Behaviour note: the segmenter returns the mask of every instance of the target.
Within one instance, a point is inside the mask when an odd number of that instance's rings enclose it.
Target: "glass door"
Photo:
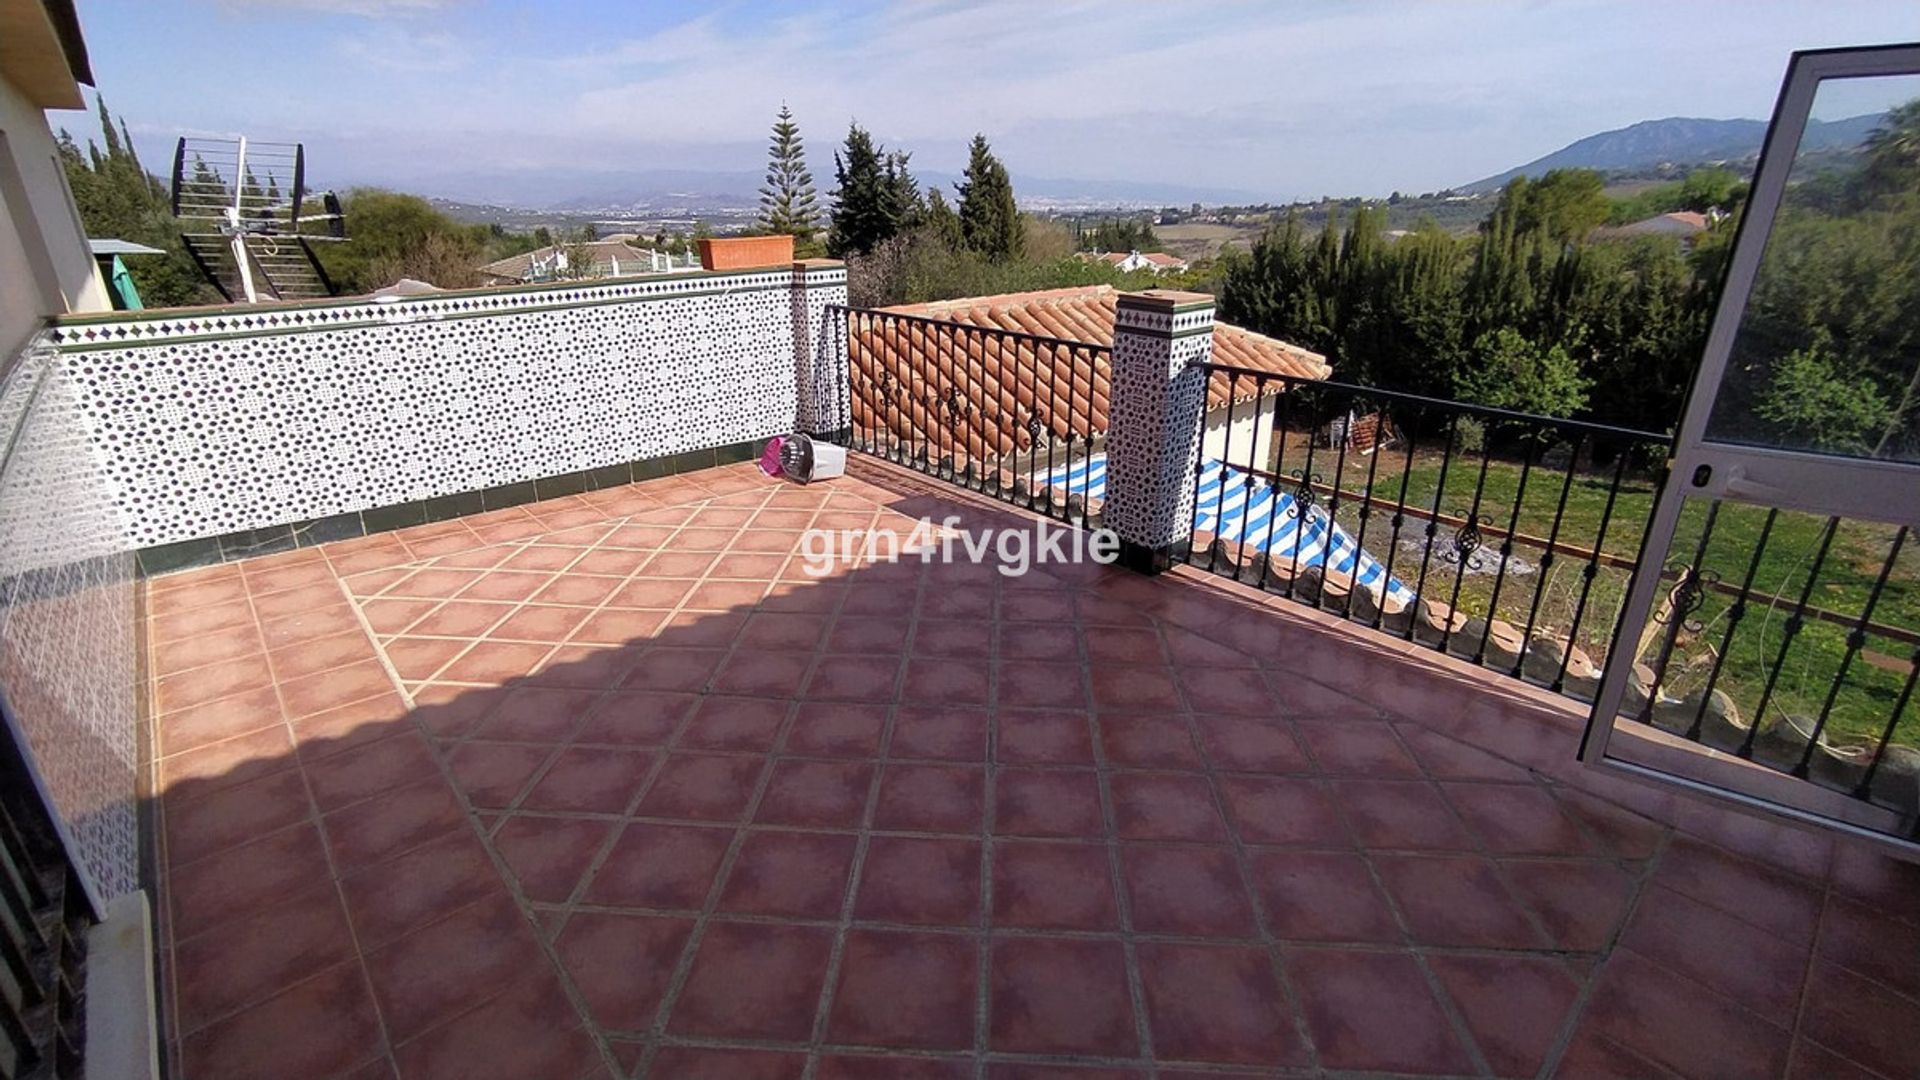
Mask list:
[[[1920,730],[1914,690],[1920,659],[1920,436],[1920,45],[1802,52],[1792,59],[1736,234],[1724,252],[1725,284],[1675,446],[1669,477],[1636,566],[1583,747],[1584,761],[1666,780],[1771,812],[1831,825],[1920,851]],[[1700,266],[1714,265],[1725,237],[1710,229],[1697,243]]]

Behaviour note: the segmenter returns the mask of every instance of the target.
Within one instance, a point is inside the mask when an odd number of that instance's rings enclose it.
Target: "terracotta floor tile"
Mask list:
[[[314,584],[265,595],[256,595],[251,599],[256,616],[263,622],[309,611],[345,605],[348,599],[337,582],[330,581],[322,584]]]
[[[995,843],[992,854],[993,924],[997,926],[1037,929],[1110,930],[1117,928],[1117,911],[1107,848],[1100,844],[1005,841]]]
[[[827,652],[839,654],[878,654],[896,658],[901,654],[903,645],[908,640],[909,620],[902,616],[892,615],[866,616],[842,613],[835,621],[824,642]]]
[[[1007,1053],[1083,1054],[1128,1058],[1140,1052],[1132,1008],[1128,993],[1125,956],[1118,942],[1102,941],[1005,938],[994,941],[991,952],[991,1008],[988,1044],[992,1051]]]
[[[154,706],[157,713],[163,716],[218,700],[258,690],[272,685],[273,676],[263,651],[252,651],[232,659],[215,662],[173,674],[161,676],[154,684]]]
[[[1284,958],[1321,1062],[1326,1068],[1418,1073],[1468,1073],[1474,1069],[1413,957],[1403,952],[1303,949],[1289,951]]]
[[[174,998],[180,1034],[191,1034],[213,1021],[269,997],[320,970],[355,958],[354,942],[338,892],[328,878],[279,903],[222,922],[175,946],[172,959]]]
[[[155,578],[149,601],[151,609],[157,617],[246,599],[247,591],[238,566],[231,565],[211,567]]]
[[[1218,786],[1239,837],[1246,843],[1325,848],[1352,848],[1353,840],[1339,813],[1333,794],[1326,783],[1306,778],[1226,776],[1219,779]]]
[[[160,759],[157,765],[162,793],[178,792],[193,797],[240,784],[293,767],[297,763],[290,735],[284,723]]]
[[[889,750],[892,757],[971,762],[984,762],[986,758],[989,717],[985,710],[904,705],[897,710],[894,730]]]
[[[809,700],[849,702],[886,703],[895,700],[901,664],[897,657],[829,654],[820,658],[807,684],[804,695]]]
[[[1252,945],[1182,945],[1143,943],[1136,948],[1155,1055],[1159,1060],[1269,1066],[1307,1064],[1307,1054],[1288,1009],[1275,1007],[1285,1000],[1266,950]]]
[[[169,607],[159,594],[150,594],[151,634],[155,643],[187,640],[204,633],[214,633],[254,624],[255,618],[250,602],[242,596],[202,606],[162,610]]]
[[[848,828],[859,826],[864,814],[874,767],[864,762],[821,762],[788,760],[777,764],[755,816],[756,823],[801,826]],[[727,759],[735,762],[744,761],[751,771],[737,764],[733,768],[745,774],[734,782],[741,795],[749,795],[751,781],[759,767],[759,759]]]
[[[553,580],[553,574],[521,572],[505,570],[494,570],[475,576],[457,593],[461,599],[509,602],[515,603],[527,600]],[[398,588],[402,590],[412,588],[411,580]],[[444,574],[465,573],[452,571],[437,571]]]
[[[280,696],[288,719],[297,720],[367,699],[391,693],[394,686],[384,667],[373,661],[364,661],[279,683]]]
[[[1311,753],[1320,770],[1329,775],[1385,779],[1422,777],[1423,773],[1418,763],[1402,746],[1390,725],[1384,723],[1361,721],[1309,721],[1296,721],[1294,728]]]
[[[717,908],[723,912],[822,919],[838,916],[845,900],[857,840],[854,836],[768,831],[750,832],[730,873]]]
[[[1807,965],[1807,949],[1669,889],[1654,886],[1644,890],[1619,943],[1668,968],[1724,994],[1779,1026],[1791,1026],[1800,998],[1801,984]]]
[[[372,950],[443,915],[504,887],[479,840],[469,832],[455,831],[406,852],[386,862],[343,877],[341,886],[361,949]]]
[[[1810,1040],[1802,1038],[1795,1042],[1787,1073],[1788,1080],[1881,1080],[1878,1075]]]
[[[602,691],[621,685],[644,653],[640,646],[601,646],[573,643],[556,647],[530,676],[511,681],[521,685],[547,686],[564,689]]]
[[[810,1033],[832,943],[832,931],[822,928],[721,922],[709,926],[697,949],[690,975],[667,1022],[668,1033],[693,1036],[801,1041]]]
[[[1204,775],[1189,773],[1142,773],[1126,772],[1113,774],[1109,781],[1116,833],[1123,840],[1176,840],[1222,842],[1229,838],[1210,784]]]
[[[253,622],[247,621],[232,626],[195,635],[165,640],[156,640],[152,648],[153,670],[157,675],[166,676],[226,661],[236,661],[261,653],[264,649],[258,628]]]
[[[587,887],[587,901],[597,905],[692,910],[702,907],[732,839],[730,830],[635,823],[625,829]]]
[[[414,783],[439,778],[438,767],[425,741],[411,730],[395,724],[395,733],[384,738],[367,742],[340,753],[312,759],[305,762],[307,778],[322,813],[327,813],[367,798]]]
[[[1107,830],[1101,807],[1097,775],[1089,770],[1057,770],[1002,768],[997,775],[994,792],[995,806],[992,831],[1001,836],[1081,838],[1103,839]]]
[[[1001,708],[995,721],[997,759],[1004,764],[1037,765],[1092,766],[1095,762],[1089,717],[1084,710],[1017,710]]]
[[[534,811],[602,813],[616,814],[625,812],[654,764],[655,754],[645,751],[613,750],[595,747],[570,749],[562,753],[523,800],[522,809]]]
[[[847,934],[827,1028],[827,1040],[838,1043],[940,1050],[970,1049],[974,1043],[974,1018],[977,995],[977,946],[967,938],[943,934],[854,929]]]
[[[1822,960],[1811,966],[1799,1032],[1846,1057],[1889,1077],[1920,1075],[1920,1045],[1916,1045],[1912,1032],[1920,1028],[1920,1001],[1901,996],[1858,975]]]
[[[1429,775],[1442,780],[1528,782],[1532,776],[1525,768],[1414,723],[1394,724],[1401,738]]]
[[[359,607],[369,627],[377,634],[390,635],[399,633],[413,626],[423,618],[429,617],[442,606],[440,601],[420,599],[376,599],[362,602]],[[294,621],[290,619],[267,625],[273,626]],[[329,618],[338,618],[336,614],[329,612]]]
[[[280,829],[171,870],[166,890],[175,918],[175,933],[184,938],[247,912],[260,910],[293,896],[331,875],[318,828],[303,822]]]
[[[573,632],[590,614],[589,608],[566,607],[537,603],[522,607],[487,633],[490,639],[553,643],[567,640]]]
[[[269,652],[269,660],[277,679],[287,680],[378,658],[375,647],[363,632],[356,628],[349,631],[281,646]]]
[[[960,706],[987,704],[990,686],[990,666],[983,661],[916,657],[908,660],[901,700],[924,705]]]
[[[1149,667],[1112,661],[1090,662],[1087,673],[1092,686],[1093,699],[1099,708],[1178,710],[1187,707],[1171,668],[1161,665]]]
[[[470,803],[479,808],[500,809],[510,805],[539,768],[553,755],[547,746],[510,743],[471,742],[461,745],[449,755],[449,765],[457,785]]]
[[[1404,938],[1385,896],[1375,882],[1364,859],[1356,854],[1337,852],[1266,852],[1254,852],[1249,858],[1253,888],[1264,909],[1268,926],[1276,938],[1318,941],[1399,944]]]
[[[505,692],[474,728],[474,734],[483,738],[513,741],[554,742],[563,739],[581,724],[582,719],[601,699],[596,691],[532,686],[521,686]]]
[[[639,645],[653,641],[667,614],[662,611],[636,610],[608,608],[588,615],[572,632],[570,640],[583,643],[617,645]]]
[[[284,714],[274,687],[267,687],[185,708],[177,712],[160,716],[155,722],[160,750],[167,755],[173,755],[284,723]]]
[[[1332,789],[1355,837],[1364,848],[1454,852],[1472,850],[1474,843],[1435,789],[1428,784],[1417,782],[1387,782],[1349,780],[1336,782]]]
[[[177,867],[214,854],[297,822],[313,818],[314,810],[302,777],[297,771],[279,771],[251,781],[202,795],[182,788],[166,796],[164,818],[169,865]]]
[[[611,822],[590,819],[531,817],[509,818],[494,836],[493,843],[526,896],[533,901],[560,902],[567,899],[612,830]]]
[[[863,759],[877,754],[887,721],[887,707],[877,704],[826,702],[803,702],[797,710],[785,744],[788,752],[803,755]]]
[[[482,1005],[396,1047],[394,1057],[407,1080],[446,1080],[476,1076],[585,1077],[601,1058],[548,966],[526,971],[517,981]]]
[[[479,638],[516,610],[511,603],[488,603],[478,600],[449,600],[407,628],[407,633],[430,638]],[[388,646],[388,656],[394,654],[394,646]]]
[[[975,1075],[971,1060],[966,1058],[946,1058],[893,1056],[878,1054],[823,1055],[816,1076],[821,1080],[969,1080]]]
[[[641,746],[662,745],[689,715],[699,699],[689,693],[640,690],[624,690],[610,693],[598,698],[588,711],[574,738],[579,743],[612,743]]]
[[[1503,862],[1503,869],[1511,890],[1540,920],[1559,948],[1594,952],[1607,946],[1623,919],[1634,890],[1633,880],[1612,864],[1596,860],[1545,860],[1519,859]]]
[[[323,822],[336,865],[345,871],[379,862],[448,831],[466,828],[466,815],[444,778],[436,773],[429,778],[356,803],[327,815]]]
[[[654,1059],[647,1076],[661,1080],[701,1080],[723,1076],[729,1080],[801,1080],[807,1061],[807,1055],[761,1050],[671,1046],[662,1050]]]
[[[389,691],[293,720],[290,724],[302,762],[312,762],[398,733],[416,731],[419,724],[429,729],[472,704],[469,698],[450,704],[441,704],[423,700],[418,707],[410,708],[397,692]]]
[[[1121,867],[1135,929],[1150,933],[1166,933],[1186,936],[1245,938],[1255,936],[1254,913],[1230,849],[1223,847],[1192,848],[1128,845],[1122,851]]]
[[[874,829],[978,835],[984,830],[985,774],[982,768],[935,765],[892,764],[884,769],[872,819]]]
[[[694,925],[690,919],[668,917],[580,912],[571,917],[554,945],[566,969],[585,999],[593,1021],[604,1029],[645,1032],[652,1024]]]
[[[1827,898],[1817,952],[1823,959],[1880,982],[1908,997],[1920,1000],[1920,928],[1833,893]]]
[[[1660,859],[1654,877],[1656,881],[1773,932],[1785,940],[1804,944],[1812,941],[1819,912],[1819,892],[1810,882],[1718,850],[1683,836],[1676,836]]]
[[[366,1062],[383,1051],[380,1024],[358,963],[348,962],[328,968],[274,996],[203,1028],[183,1039],[181,1049],[185,1072],[207,1080],[253,1080],[265,1076],[329,1076]]]
[[[1206,755],[1214,767],[1225,770],[1279,773],[1302,773],[1312,771],[1313,766],[1298,741],[1289,722],[1281,720],[1206,715],[1194,716],[1194,723]]]
[[[771,750],[789,712],[789,702],[779,699],[714,695],[701,698],[690,721],[676,743],[680,748],[766,752]]]
[[[1191,708],[1201,712],[1271,718],[1280,715],[1281,700],[1255,670],[1180,668],[1179,679]]]
[[[1541,948],[1549,944],[1530,920],[1525,909],[1507,893],[1491,860],[1468,856],[1377,855],[1373,862],[1382,882],[1404,916],[1414,941],[1425,945],[1495,948]]]
[[[1194,735],[1187,721],[1181,717],[1158,713],[1103,712],[1098,719],[1099,737],[1107,764],[1118,767],[1169,770],[1198,770],[1204,766],[1196,747]]]
[[[1082,656],[1078,637],[1064,627],[1048,623],[1003,622],[999,625],[998,648],[1002,656],[1038,661],[1076,661]]]
[[[740,650],[733,653],[713,676],[712,686],[715,692],[787,698],[796,696],[806,679],[813,661],[813,654],[803,652],[773,652],[757,650]]]
[[[1444,795],[1470,829],[1491,852],[1498,854],[1528,854],[1570,856],[1601,854],[1547,791],[1530,784],[1478,783],[1447,782],[1441,785]]]
[[[1553,957],[1509,956],[1430,955],[1427,961],[1461,1015],[1496,1075],[1507,1077],[1535,1077],[1570,1016],[1579,987],[1559,961]]]
[[[657,644],[642,651],[622,680],[621,685],[626,688],[660,690],[697,691],[705,687],[715,670],[726,655],[724,650],[715,648],[668,646]]]
[[[390,1034],[397,1042],[406,1040],[488,998],[523,972],[545,966],[531,929],[517,905],[501,891],[449,914],[366,955],[367,972]]]
[[[972,840],[876,836],[870,841],[857,890],[853,912],[857,920],[926,925],[971,926],[978,923],[981,903],[980,843]]]
[[[811,651],[826,634],[831,623],[831,616],[817,613],[763,612],[751,614],[742,628],[738,641],[741,645],[767,649]]]
[[[550,645],[492,641],[483,641],[474,645],[462,656],[452,662],[437,676],[441,681],[492,686],[502,685],[533,672],[552,650]]]

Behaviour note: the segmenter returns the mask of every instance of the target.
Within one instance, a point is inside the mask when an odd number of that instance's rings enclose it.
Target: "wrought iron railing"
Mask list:
[[[1613,640],[1660,485],[1668,435],[1537,416],[1338,383],[1288,379],[1266,372],[1205,363],[1217,393],[1196,469],[1189,563],[1590,703],[1609,649],[1633,650],[1622,717],[1920,819],[1920,723],[1912,713],[1920,663],[1920,551],[1906,528],[1807,515],[1741,503],[1688,499],[1648,630],[1635,642]]]
[[[848,364],[852,447],[1063,521],[1085,523],[1098,513],[1099,503],[1069,482],[1096,466],[1106,433],[1110,350],[1104,346],[899,313],[834,306],[828,319],[841,335]]]
[[[1188,562],[1510,675],[1591,701],[1653,500],[1669,437],[1651,432],[1551,418],[1332,382],[1297,380],[1262,371],[1204,364],[1226,406],[1215,408],[1199,451]]]

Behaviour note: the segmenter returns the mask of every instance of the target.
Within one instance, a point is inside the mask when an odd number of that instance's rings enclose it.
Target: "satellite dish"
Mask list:
[[[171,206],[191,258],[228,301],[292,300],[330,297],[337,294],[311,244],[346,239],[339,199],[330,191],[317,192],[321,213],[301,213],[310,193],[305,189],[303,145],[296,143],[259,143],[241,139],[181,138],[177,143],[172,172]]]

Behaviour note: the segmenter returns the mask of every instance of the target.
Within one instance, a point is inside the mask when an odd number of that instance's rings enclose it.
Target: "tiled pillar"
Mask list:
[[[1119,295],[1115,319],[1107,450],[1107,477],[1102,522],[1120,536],[1120,563],[1143,573],[1158,573],[1170,567],[1175,550],[1191,535],[1195,460],[1204,424],[1206,373],[1189,365],[1211,358],[1214,298],[1204,294],[1157,289]]]
[[[823,259],[807,259],[794,262],[791,294],[796,386],[796,429],[816,437],[838,438],[850,427],[847,347],[844,318],[825,309],[830,305],[847,305],[847,269],[842,261]]]

